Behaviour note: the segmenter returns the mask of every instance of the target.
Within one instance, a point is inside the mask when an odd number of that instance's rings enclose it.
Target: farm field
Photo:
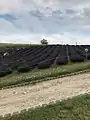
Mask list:
[[[32,46],[26,45],[21,45],[17,44],[17,45],[12,44],[12,47],[10,47],[10,44],[2,44],[0,48],[0,88],[1,88],[14,85],[23,84],[27,82],[34,83],[38,81],[42,81],[47,80],[47,78],[57,77],[63,75],[69,74],[71,73],[80,71],[90,69],[90,61],[89,57],[90,53],[90,46],[88,45],[80,45],[82,46],[76,45],[78,46],[70,45],[43,45],[45,46],[37,45],[30,45]],[[88,48],[87,59],[86,61],[85,47],[86,48]],[[5,45],[9,46],[7,47],[3,46]],[[3,55],[6,53],[7,53],[5,56]]]
[[[37,45],[35,46],[31,45],[33,46],[15,47],[1,47],[0,50],[0,77],[2,77],[12,73],[15,71],[19,72],[17,73],[32,71],[34,69],[44,69],[49,68],[56,65],[58,66],[65,65],[71,62],[72,63],[79,62],[83,62],[87,60],[90,60],[90,46],[83,46],[65,45],[53,45],[37,46]],[[85,51],[86,47],[88,49],[88,53],[86,55]]]
[[[90,39],[90,5],[90,0],[2,0],[0,3],[0,120],[90,120]]]
[[[86,73],[84,74],[73,76],[70,77],[70,76],[63,78],[56,79],[51,81],[45,81],[41,83],[37,83],[36,85],[30,85],[26,86],[18,87],[7,89],[0,90],[0,115],[4,115],[8,113],[11,113],[25,109],[27,109],[35,107],[40,105],[40,106],[44,104],[49,104],[50,102],[54,102],[58,100],[63,100],[68,98],[72,98],[74,96],[81,95],[79,94],[89,93],[90,91],[90,73]]]
[[[85,120],[89,120],[90,98],[90,94],[85,94],[86,93],[90,93],[90,46],[88,45],[33,45],[26,45],[16,44],[18,45],[10,44],[4,44],[0,45],[0,115],[4,115],[4,118],[1,117],[0,120],[29,120],[27,119],[34,120],[80,120],[78,119]],[[70,98],[70,100],[66,99]],[[11,114],[13,115],[11,118]],[[43,106],[41,105],[46,104]]]

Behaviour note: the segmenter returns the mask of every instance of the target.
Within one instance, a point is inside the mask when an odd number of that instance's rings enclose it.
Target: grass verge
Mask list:
[[[1,88],[14,85],[22,84],[22,85],[27,82],[27,83],[30,82],[34,83],[40,80],[40,81],[44,81],[45,79],[54,77],[57,78],[59,76],[68,74],[84,70],[89,69],[90,69],[90,61],[86,61],[88,62],[79,63],[71,64],[60,66],[55,66],[48,69],[40,70],[36,69],[26,73],[20,73],[14,72],[14,73],[7,76],[3,77],[0,78],[0,88]]]
[[[22,110],[20,114],[15,114],[12,116],[8,115],[5,117],[0,119],[3,120],[90,120],[90,94],[84,94],[86,95],[82,95],[75,97],[74,98],[62,101],[63,102],[57,101],[56,103],[52,103],[48,105],[43,105],[42,107],[38,107],[35,109],[29,109],[28,111]]]
[[[17,44],[13,43],[0,43],[0,47],[11,47],[9,48],[14,47],[21,47],[34,46],[43,46],[45,45],[39,44],[19,44],[15,43]]]

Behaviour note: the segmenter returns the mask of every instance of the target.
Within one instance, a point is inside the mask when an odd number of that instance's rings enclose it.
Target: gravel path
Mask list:
[[[44,104],[47,104],[53,101],[59,100],[66,99],[69,97],[71,98],[72,97],[80,94],[89,93],[90,91],[90,73],[84,73],[86,74],[77,75],[69,77],[61,78],[55,80],[47,81],[40,83],[35,84],[37,85],[30,86],[32,85],[27,86],[17,87],[9,89],[6,89],[0,90],[0,115],[4,115],[9,113],[13,114],[11,113],[18,111],[25,109],[29,109],[27,108],[33,107]]]

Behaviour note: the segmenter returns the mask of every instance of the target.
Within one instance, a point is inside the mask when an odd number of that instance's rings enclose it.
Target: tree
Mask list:
[[[41,39],[41,44],[43,44],[47,45],[48,43],[48,41],[44,39],[42,41]]]

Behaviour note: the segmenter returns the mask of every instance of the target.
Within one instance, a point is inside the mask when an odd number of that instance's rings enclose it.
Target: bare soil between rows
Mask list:
[[[44,82],[38,83],[35,85],[30,85],[26,86],[18,87],[7,89],[0,90],[0,115],[4,115],[9,113],[13,114],[13,112],[20,112],[21,110],[30,108],[35,107],[39,105],[46,104],[50,104],[48,103],[53,102],[57,100],[61,100],[69,98],[73,98],[71,97],[79,95],[81,94],[88,93],[90,92],[90,73],[85,73],[80,75],[70,76],[66,77]]]

